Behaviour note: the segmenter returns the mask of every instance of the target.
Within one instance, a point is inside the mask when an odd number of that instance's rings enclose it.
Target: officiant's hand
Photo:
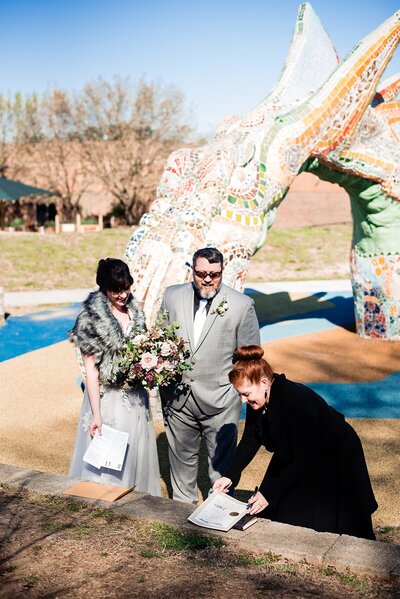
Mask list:
[[[258,491],[257,492],[257,493],[252,495],[248,500],[248,505],[251,506],[248,512],[248,513],[253,515],[258,513],[265,509],[269,504],[268,502],[262,494]]]
[[[216,491],[227,493],[232,484],[232,480],[226,477],[222,477],[218,479],[217,479],[214,484],[213,486],[213,490]]]
[[[101,417],[97,417],[93,416],[92,420],[89,426],[89,431],[91,435],[91,436],[95,436],[96,432],[97,430],[101,436],[102,428],[102,421]]]

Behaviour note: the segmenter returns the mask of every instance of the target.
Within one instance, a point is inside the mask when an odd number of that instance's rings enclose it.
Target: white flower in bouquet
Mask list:
[[[169,360],[159,359],[157,365],[154,370],[159,374],[162,374],[164,370],[165,371],[172,371],[174,370],[174,366],[171,362],[167,361]]]
[[[170,355],[172,351],[172,348],[170,343],[168,342],[162,342],[160,346],[160,352],[161,356],[166,357]]]
[[[163,369],[167,371],[173,372],[175,368],[174,364],[167,360],[163,362]]]
[[[138,334],[140,335],[136,335],[132,340],[132,344],[136,346],[139,346],[143,341],[147,340],[147,339],[146,335],[142,334]]]
[[[157,356],[156,356],[151,353],[147,352],[142,355],[142,357],[140,363],[142,367],[146,370],[149,370],[157,366],[158,362]]]

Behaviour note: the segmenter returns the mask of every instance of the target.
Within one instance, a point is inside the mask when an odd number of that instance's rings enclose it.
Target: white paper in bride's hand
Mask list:
[[[129,438],[129,433],[115,429],[104,424],[102,426],[102,433],[100,436],[97,431],[90,444],[83,458],[84,461],[99,469],[103,467],[110,469],[121,471],[123,464]]]
[[[223,531],[228,531],[243,515],[247,513],[247,503],[243,503],[224,493],[214,491],[187,519],[195,524],[203,527],[215,529]]]
[[[89,464],[99,469],[103,466],[104,462],[110,446],[110,442],[105,436],[101,435],[100,436],[97,431],[82,459]]]

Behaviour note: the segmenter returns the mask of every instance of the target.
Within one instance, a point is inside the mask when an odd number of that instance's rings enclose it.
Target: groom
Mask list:
[[[193,283],[169,286],[166,290],[162,302],[161,311],[167,310],[169,323],[176,321],[180,324],[179,335],[186,340],[191,353],[192,370],[186,371],[181,382],[160,388],[169,452],[173,498],[181,501],[197,503],[198,497],[197,479],[199,450],[201,437],[205,438],[208,454],[209,475],[212,485],[229,462],[236,447],[238,426],[241,408],[241,402],[228,377],[234,352],[239,345],[260,344],[259,325],[255,312],[253,300],[222,283],[223,265],[223,255],[216,248],[206,248],[195,251],[192,263]]]

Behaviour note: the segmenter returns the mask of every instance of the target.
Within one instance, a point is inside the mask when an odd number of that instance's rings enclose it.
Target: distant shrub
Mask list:
[[[24,222],[22,218],[16,218],[12,220],[5,226],[16,227],[20,227],[24,226]]]

